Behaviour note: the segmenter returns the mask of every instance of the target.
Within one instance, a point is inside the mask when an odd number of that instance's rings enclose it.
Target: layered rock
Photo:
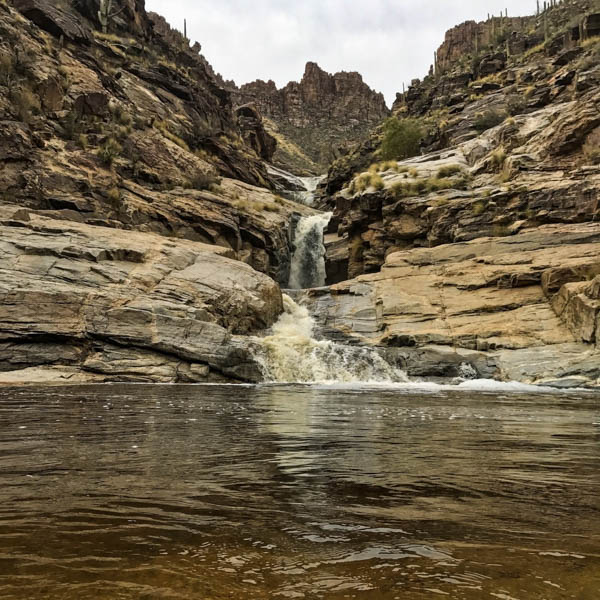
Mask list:
[[[551,223],[573,223],[597,220],[600,215],[600,167],[590,164],[581,149],[585,141],[600,125],[600,96],[596,90],[573,101],[555,104],[532,113],[519,115],[454,148],[383,166],[377,177],[381,178],[381,189],[369,188],[360,192],[349,187],[334,197],[334,217],[331,222],[337,234],[329,257],[334,271],[340,259],[348,261],[348,277],[378,271],[389,253],[402,248],[436,245],[473,239],[482,235],[509,236],[524,228]],[[347,255],[340,254],[340,245],[345,240]]]
[[[268,327],[275,321],[282,309],[281,293],[276,283],[240,261],[233,260],[231,251],[217,246],[167,238],[153,234],[116,230],[47,218],[2,206],[0,212],[0,381],[37,379],[113,381],[196,382],[231,380],[258,380],[261,374],[249,354],[246,335]],[[13,372],[28,369],[19,375]]]
[[[331,75],[322,70],[316,63],[308,62],[301,82],[291,82],[279,91],[273,81],[265,82],[260,80],[243,85],[234,94],[239,103],[254,102],[262,115],[272,122],[271,133],[281,139],[275,157],[275,164],[296,172],[307,172],[315,175],[325,171],[329,163],[336,155],[338,148],[362,140],[371,128],[383,120],[389,113],[382,94],[373,91],[357,72],[342,72]]]
[[[321,334],[351,343],[389,347],[388,356],[414,376],[461,376],[468,372],[472,376],[557,385],[600,385],[600,304],[598,300],[598,283],[600,279],[600,225],[596,223],[572,225],[548,225],[523,231],[510,237],[496,238],[488,237],[460,243],[396,252],[389,255],[380,273],[369,275],[309,293],[306,299],[319,323]]]
[[[96,19],[92,3],[76,3],[79,12],[58,9],[44,0],[35,0],[36,13],[27,1],[17,4],[34,24],[25,27],[26,20],[12,8],[0,4],[0,26],[3,54],[8,59],[0,81],[0,184],[3,203],[23,207],[50,217],[121,229],[133,229],[230,248],[236,258],[284,283],[289,278],[290,232],[295,220],[309,211],[269,192],[276,189],[263,160],[272,157],[274,142],[264,130],[258,114],[249,107],[234,112],[229,93],[220,88],[207,63],[162,18],[145,12],[143,2],[127,2],[111,26],[112,34],[91,33]],[[55,30],[48,20],[60,18],[89,32],[91,48]],[[47,19],[37,18],[41,10]]]

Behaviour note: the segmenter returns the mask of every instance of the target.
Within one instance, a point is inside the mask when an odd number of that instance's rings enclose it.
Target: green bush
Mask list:
[[[420,149],[420,143],[423,137],[423,128],[420,122],[414,119],[399,119],[396,117],[391,117],[384,122],[383,130],[384,134],[381,146],[381,155],[384,160],[399,160],[408,158],[417,155]]]

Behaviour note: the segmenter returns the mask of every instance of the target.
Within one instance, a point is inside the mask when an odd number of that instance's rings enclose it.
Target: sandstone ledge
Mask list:
[[[261,376],[248,351],[248,335],[270,326],[282,311],[281,292],[275,282],[242,262],[230,259],[231,250],[190,241],[169,239],[152,234],[111,229],[29,215],[3,209],[0,230],[0,383],[66,381],[136,381],[161,382],[254,381]]]
[[[600,385],[600,223],[548,225],[523,231],[510,237],[476,239],[471,241],[389,254],[381,273],[367,275],[323,289],[309,292],[304,296],[318,320],[321,335],[356,344],[367,344],[388,349],[388,354],[414,376],[458,376],[463,363],[470,365],[478,376],[535,383]]]

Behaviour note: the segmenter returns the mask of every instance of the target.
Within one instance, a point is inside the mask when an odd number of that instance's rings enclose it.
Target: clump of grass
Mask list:
[[[442,178],[450,177],[463,172],[463,167],[458,164],[449,164],[451,165],[446,165],[442,167],[438,170],[437,177]]]
[[[356,187],[359,192],[363,192],[367,190],[371,185],[373,177],[373,173],[363,173],[357,178],[356,183]]]
[[[30,123],[34,114],[38,114],[41,110],[41,104],[39,98],[35,95],[31,89],[27,87],[22,88],[11,92],[11,99],[20,120],[26,123]]]
[[[487,207],[487,203],[481,200],[476,202],[471,205],[471,211],[474,215],[478,216],[482,214],[486,211]]]
[[[382,190],[385,186],[383,180],[379,175],[374,175],[371,180],[371,184],[374,189],[378,191]]]
[[[14,60],[12,55],[7,52],[3,51],[0,55],[0,83],[1,83],[9,88],[15,76],[15,65]]]
[[[507,158],[507,154],[503,146],[500,146],[490,154],[490,163],[492,167],[498,170],[503,166]]]
[[[495,237],[506,237],[511,235],[510,228],[504,225],[495,225],[492,229],[492,236]]]
[[[593,36],[588,38],[581,43],[581,47],[585,49],[589,47],[600,43],[600,36]]]
[[[480,133],[501,124],[505,119],[507,115],[503,112],[489,109],[483,113],[479,113],[476,117],[474,124],[475,129]]]
[[[186,181],[185,186],[186,188],[200,190],[211,190],[213,191],[220,186],[222,179],[212,172],[206,172],[198,171],[190,180]]]
[[[189,151],[189,147],[187,143],[180,137],[170,131],[166,122],[158,120],[154,122],[154,127],[160,131],[162,135],[185,150]]]
[[[445,196],[441,196],[433,200],[431,204],[435,207],[441,207],[446,205],[450,202],[449,198]]]
[[[97,153],[102,162],[107,166],[112,166],[116,158],[120,155],[122,151],[122,147],[115,138],[109,137],[104,143],[98,150]]]
[[[416,168],[410,168],[408,171],[408,175],[413,178],[419,177],[418,176],[419,172],[418,171]]]
[[[399,172],[399,166],[397,162],[395,161],[386,161],[380,164],[380,172],[384,172],[392,170],[398,172]]]
[[[114,204],[115,203],[119,202],[121,199],[121,193],[119,189],[115,186],[112,186],[107,192],[107,196],[108,200]]]
[[[77,141],[77,145],[83,150],[87,150],[89,143],[87,135],[86,135],[82,133],[78,136]]]

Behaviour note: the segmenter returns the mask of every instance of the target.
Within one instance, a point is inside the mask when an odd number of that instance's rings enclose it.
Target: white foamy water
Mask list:
[[[303,204],[311,207],[314,203],[315,193],[319,184],[323,181],[326,176],[322,175],[323,176],[309,177],[299,177],[298,179],[301,181],[305,188],[305,192],[298,192],[297,197],[298,201]]]
[[[262,370],[266,382],[279,382],[335,384],[362,383],[385,383],[390,384],[408,381],[404,372],[388,363],[373,349],[341,345],[327,340],[317,340],[313,338],[314,321],[306,308],[297,304],[289,296],[284,295],[284,312],[272,329],[272,335],[259,339],[259,350],[256,358]]]
[[[294,240],[295,250],[292,257],[289,284],[289,289],[304,289],[324,286],[326,281],[325,250],[323,243],[323,233],[333,213],[322,213],[300,219],[297,226]]]

